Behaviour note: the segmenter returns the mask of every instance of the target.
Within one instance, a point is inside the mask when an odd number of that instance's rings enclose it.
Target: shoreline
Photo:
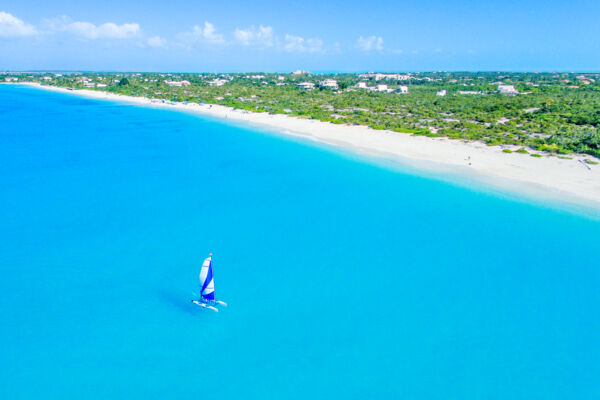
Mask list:
[[[284,136],[304,139],[349,151],[360,156],[376,157],[384,161],[408,167],[433,178],[438,178],[472,188],[468,183],[475,182],[507,195],[514,194],[574,206],[600,210],[600,165],[590,165],[583,162],[594,157],[578,154],[569,154],[570,159],[562,159],[555,156],[533,157],[529,154],[503,153],[503,148],[516,149],[521,146],[488,146],[482,143],[445,138],[434,138],[382,130],[377,130],[364,126],[342,125],[278,114],[259,113],[245,110],[234,109],[226,106],[194,103],[181,103],[128,96],[93,90],[70,90],[66,88],[24,82],[15,84],[98,99],[119,101],[137,105],[183,111],[216,118],[224,121],[264,128],[270,132]]]

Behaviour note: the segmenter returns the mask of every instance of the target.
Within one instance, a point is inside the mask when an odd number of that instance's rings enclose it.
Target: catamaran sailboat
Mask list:
[[[201,291],[199,300],[190,300],[195,304],[201,307],[209,309],[218,312],[216,305],[221,305],[226,306],[227,304],[222,301],[216,300],[215,296],[214,281],[212,262],[212,252],[204,261],[199,276]]]

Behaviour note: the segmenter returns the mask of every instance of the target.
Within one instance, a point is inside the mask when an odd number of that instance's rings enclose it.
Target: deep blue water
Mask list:
[[[599,256],[600,222],[575,214],[515,201],[377,165],[319,147],[178,112],[87,99],[30,88],[0,85],[0,399],[263,399],[350,398],[463,399],[600,399],[600,267]],[[209,251],[213,251],[217,295],[230,304],[218,314],[190,305],[201,263]]]

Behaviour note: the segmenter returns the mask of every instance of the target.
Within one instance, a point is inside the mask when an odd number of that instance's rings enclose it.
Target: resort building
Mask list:
[[[296,86],[300,89],[311,90],[315,88],[315,84],[311,82],[303,82],[301,83],[300,83]]]
[[[498,86],[498,90],[500,94],[511,95],[519,94],[519,92],[515,89],[514,85],[510,85],[500,84]]]
[[[436,96],[438,96],[442,97],[446,96],[447,92],[444,88],[443,90],[439,90],[436,94]]]
[[[190,82],[186,80],[178,81],[172,81],[164,80],[164,83],[168,85],[169,86],[177,87],[186,86],[190,85]]]
[[[355,86],[356,88],[363,89],[368,89],[368,86],[366,82],[358,82]]]
[[[223,86],[224,84],[229,82],[229,81],[225,79],[216,78],[213,80],[208,82],[208,85],[211,86]]]
[[[18,80],[18,78],[16,77],[5,77],[5,82],[17,82]]]
[[[321,88],[338,89],[338,84],[336,80],[332,79],[327,79],[325,80],[320,82],[319,85]]]
[[[388,93],[393,91],[393,90],[388,88],[388,85],[384,84],[378,84],[375,88],[376,91],[381,92],[388,92]]]
[[[404,85],[400,85],[402,86],[398,86],[398,89],[397,87],[396,92],[403,94],[407,94],[409,91],[408,86]]]
[[[378,81],[381,80],[394,80],[403,81],[413,79],[417,79],[411,75],[405,74],[394,74],[372,73],[368,73],[366,74],[360,74],[357,76],[361,79],[366,79]]]
[[[297,70],[292,72],[292,75],[296,75],[309,74],[309,72],[307,71],[301,70]]]

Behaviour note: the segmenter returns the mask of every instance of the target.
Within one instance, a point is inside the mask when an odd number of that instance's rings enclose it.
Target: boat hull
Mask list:
[[[216,312],[220,311],[217,308],[206,303],[196,300],[192,300],[191,302],[203,308],[209,309],[214,311]]]

